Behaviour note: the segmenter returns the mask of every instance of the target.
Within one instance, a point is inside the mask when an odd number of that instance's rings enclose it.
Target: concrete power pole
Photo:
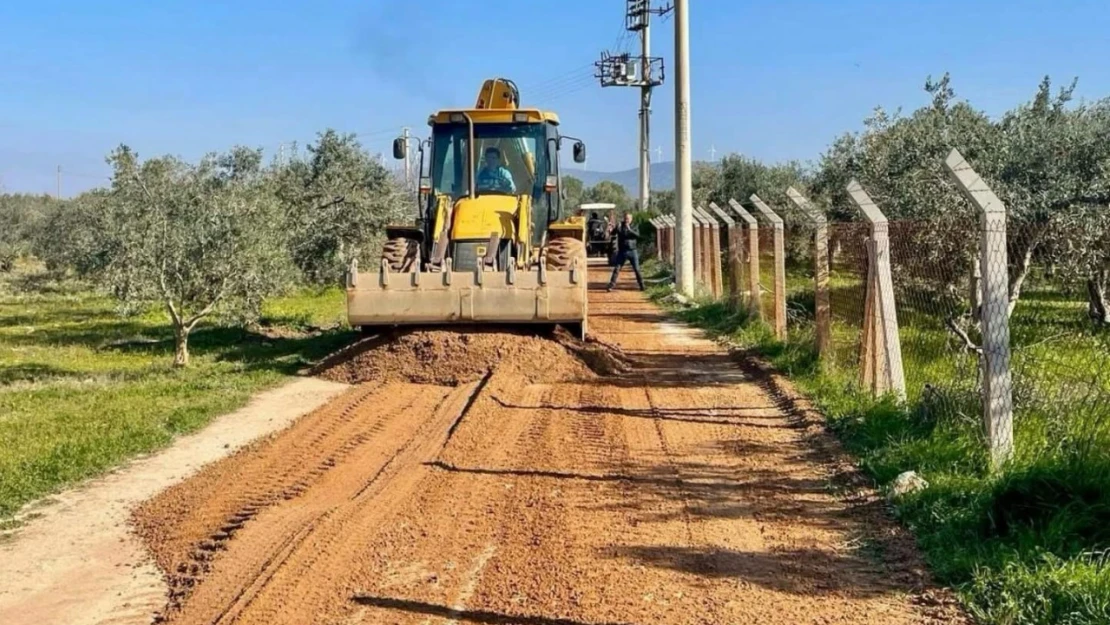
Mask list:
[[[693,241],[692,160],[690,150],[690,85],[688,0],[675,0],[675,59],[676,65],[675,98],[675,166],[677,222],[676,251],[676,281],[679,292],[690,297],[695,291]]]
[[[652,14],[663,15],[673,10],[671,5],[653,10],[651,0],[626,0],[626,31],[639,32],[641,41],[641,53],[638,59],[627,53],[616,54],[602,53],[601,61],[595,62],[597,70],[595,76],[600,79],[602,87],[620,86],[640,88],[639,127],[639,195],[641,209],[645,210],[649,207],[650,191],[650,112],[652,90],[656,86],[662,85],[664,80],[664,68],[663,59],[650,57],[650,18]]]
[[[651,80],[645,80],[641,87],[641,101],[639,114],[640,126],[639,149],[639,193],[641,210],[647,210],[649,206],[650,186],[650,168],[651,164],[650,153],[650,112],[652,89]],[[646,70],[650,70],[650,1],[644,1],[642,6],[641,53],[640,64]],[[644,78],[649,78],[650,71],[644,71]]]

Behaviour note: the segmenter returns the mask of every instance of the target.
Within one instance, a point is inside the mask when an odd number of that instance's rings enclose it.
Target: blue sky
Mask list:
[[[0,2],[0,183],[8,191],[54,192],[56,166],[62,166],[64,196],[101,183],[108,172],[103,156],[122,141],[147,156],[169,153],[189,158],[240,143],[273,151],[283,142],[306,142],[326,126],[360,134],[369,149],[382,152],[404,124],[423,134],[428,111],[471,103],[483,77],[506,76],[518,82],[525,104],[555,109],[562,117],[564,132],[587,140],[592,170],[618,170],[636,166],[636,90],[597,87],[591,65],[602,49],[634,45],[622,32],[624,0],[567,0],[539,3],[504,0],[342,0],[307,2],[172,0],[153,2],[51,0],[29,1]],[[767,160],[815,158],[837,134],[856,129],[874,106],[915,108],[927,101],[922,88],[926,76],[951,72],[957,95],[994,115],[1029,97],[1045,73],[1061,85],[1078,75],[1081,98],[1110,96],[1110,14],[1103,1],[946,1],[850,0],[798,1],[690,0],[693,149],[696,160],[735,151]],[[673,158],[673,19],[654,23],[653,50],[666,59],[668,83],[655,92],[652,145],[661,147],[664,161]]]

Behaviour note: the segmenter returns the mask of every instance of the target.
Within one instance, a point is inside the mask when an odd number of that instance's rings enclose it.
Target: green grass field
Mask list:
[[[30,268],[0,277],[0,522],[28,502],[113,467],[131,457],[163,447],[179,434],[195,431],[216,416],[242,406],[251,395],[278,382],[351,339],[344,325],[344,298],[342,290],[304,291],[267,303],[259,332],[205,324],[197,328],[190,339],[191,367],[179,371],[172,368],[172,333],[165,314],[158,309],[126,320],[116,314],[113,301],[75,283],[57,283]],[[309,331],[313,326],[330,330]]]
[[[898,306],[908,402],[872,398],[858,391],[856,364],[860,315],[851,313],[855,302],[862,302],[861,282],[836,274],[831,280],[834,320],[835,365],[821,368],[815,355],[812,322],[813,294],[807,277],[792,275],[788,281],[790,324],[788,341],[776,342],[766,327],[718,302],[700,301],[695,307],[673,311],[678,317],[762,354],[806,391],[826,413],[830,427],[881,487],[904,471],[915,470],[928,480],[930,488],[895,502],[898,516],[912,530],[939,580],[958,589],[970,611],[984,623],[1003,625],[1030,624],[1046,625],[1110,623],[1110,426],[1110,333],[1095,328],[1085,319],[1083,302],[1045,290],[1030,289],[1012,318],[1016,458],[1000,472],[990,472],[981,431],[973,356],[968,356],[938,318],[935,301],[923,296],[905,296]],[[652,294],[659,299],[668,290],[656,287]]]

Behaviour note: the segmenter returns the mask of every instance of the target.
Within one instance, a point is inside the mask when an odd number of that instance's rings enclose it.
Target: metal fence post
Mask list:
[[[981,211],[980,248],[982,308],[983,392],[983,414],[992,463],[996,468],[1009,460],[1013,452],[1013,414],[1009,317],[1009,288],[1006,207],[957,150],[953,149],[945,160],[945,165],[952,178],[968,200]]]
[[[773,329],[776,337],[781,340],[785,340],[787,335],[787,323],[785,297],[786,293],[785,280],[785,254],[784,221],[754,193],[750,198],[753,203],[766,220],[771,223],[773,230],[774,262],[774,283],[773,287],[774,315]]]
[[[726,254],[727,260],[727,274],[729,285],[729,306],[731,310],[738,311],[741,303],[742,255],[742,237],[735,221],[727,213],[714,203],[710,201],[709,208],[712,212],[725,226],[727,230]]]
[[[905,383],[890,261],[890,252],[887,219],[865,191],[855,179],[847,185],[848,194],[861,210],[869,224],[871,233],[868,243],[868,268],[863,339],[861,343],[861,368],[864,385],[877,395],[890,391],[894,392],[899,398],[905,399]]]
[[[828,227],[826,215],[793,187],[789,187],[786,194],[813,223],[815,227],[813,243],[815,286],[815,318],[817,351],[822,362],[828,362],[831,358],[831,309],[829,287]]]
[[[696,206],[695,210],[704,223],[708,224],[708,277],[711,284],[711,291],[715,300],[723,295],[723,284],[721,268],[720,239],[720,230],[718,221],[701,206]]]
[[[729,199],[728,203],[730,207],[743,221],[748,233],[748,242],[747,246],[748,262],[747,303],[752,314],[759,319],[763,318],[761,301],[762,297],[759,280],[760,273],[758,224],[754,217],[740,203],[733,199]]]

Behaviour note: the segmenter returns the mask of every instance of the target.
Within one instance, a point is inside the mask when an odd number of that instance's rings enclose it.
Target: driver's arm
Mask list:
[[[511,174],[508,169],[502,168],[500,171],[501,176],[507,189],[509,193],[516,194],[516,190],[515,183]]]

